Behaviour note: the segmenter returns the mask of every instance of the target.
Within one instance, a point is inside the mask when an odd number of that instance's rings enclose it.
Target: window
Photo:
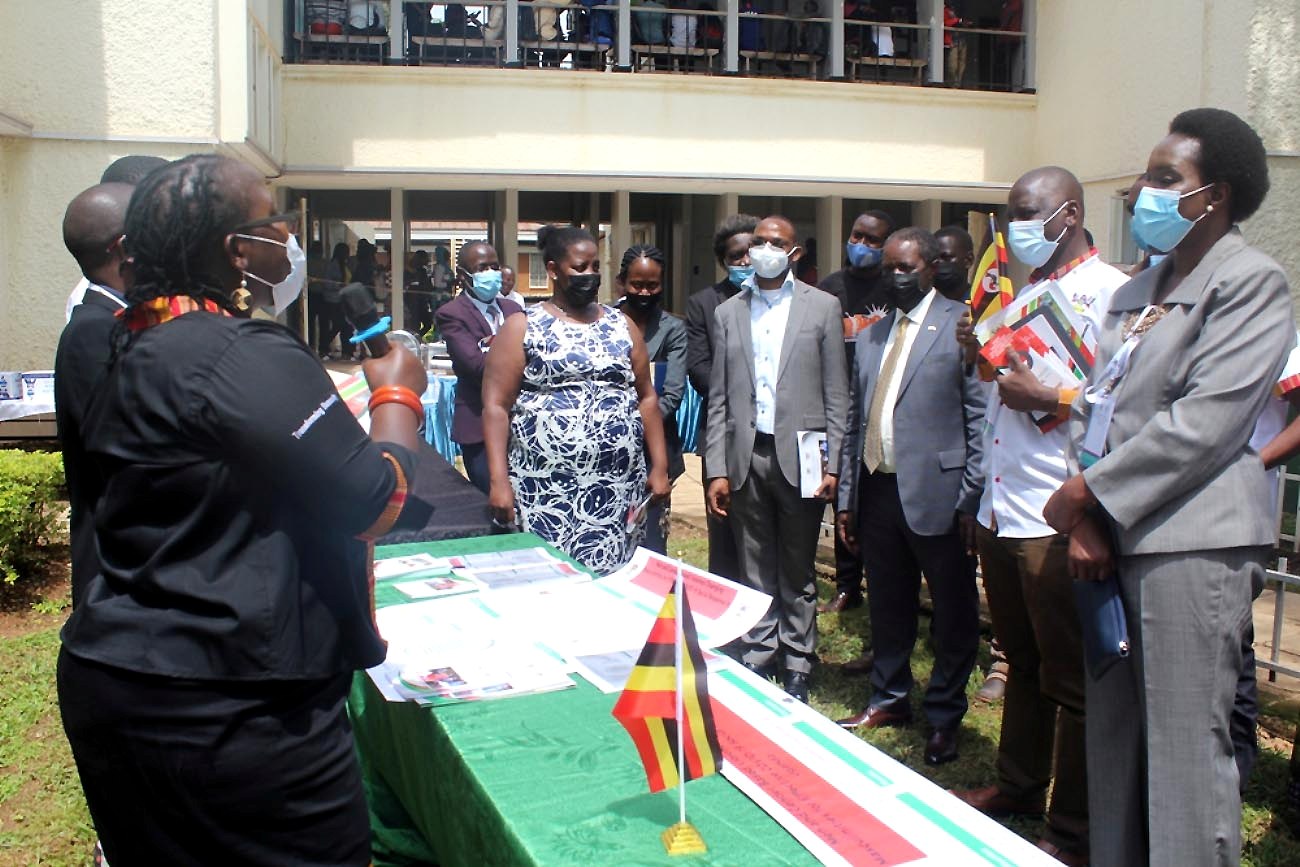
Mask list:
[[[542,254],[538,252],[529,252],[528,257],[529,261],[528,290],[547,290],[549,286],[549,277]]]

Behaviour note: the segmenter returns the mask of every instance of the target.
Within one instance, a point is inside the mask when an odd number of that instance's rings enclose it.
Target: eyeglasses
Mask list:
[[[295,232],[300,218],[300,213],[295,211],[272,215],[267,217],[245,223],[235,227],[234,232],[240,232],[255,228],[278,224],[285,224],[291,233]]]

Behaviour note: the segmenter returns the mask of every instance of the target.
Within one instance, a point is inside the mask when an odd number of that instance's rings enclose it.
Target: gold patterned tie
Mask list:
[[[883,448],[881,422],[887,392],[905,345],[905,338],[910,321],[906,316],[899,321],[893,344],[878,376],[868,415],[868,423],[863,452],[863,461],[869,472],[874,472],[883,460]]]

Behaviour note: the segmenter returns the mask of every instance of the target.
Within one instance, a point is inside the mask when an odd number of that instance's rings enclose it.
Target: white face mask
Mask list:
[[[749,252],[750,263],[759,277],[770,279],[781,276],[789,267],[789,254],[784,250],[769,243],[763,245],[752,247]]]
[[[300,295],[306,280],[306,270],[307,256],[300,246],[295,235],[291,234],[287,243],[260,236],[247,234],[238,234],[234,237],[260,241],[285,247],[290,265],[290,272],[281,282],[273,284],[251,272],[243,272],[245,277],[253,279],[272,288],[273,308],[275,316],[282,314]]]

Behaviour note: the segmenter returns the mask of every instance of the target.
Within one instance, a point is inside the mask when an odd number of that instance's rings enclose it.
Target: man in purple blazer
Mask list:
[[[461,248],[456,269],[457,284],[462,290],[453,300],[439,307],[435,313],[437,331],[445,341],[458,381],[451,438],[460,445],[467,475],[471,483],[486,495],[489,488],[489,474],[483,435],[481,387],[487,351],[506,317],[522,313],[522,307],[500,296],[502,277],[497,251],[486,242],[473,242]]]

